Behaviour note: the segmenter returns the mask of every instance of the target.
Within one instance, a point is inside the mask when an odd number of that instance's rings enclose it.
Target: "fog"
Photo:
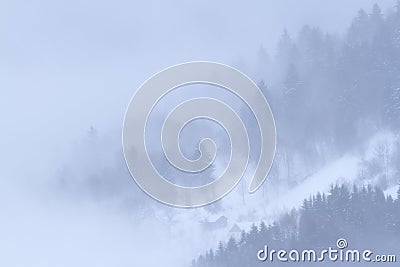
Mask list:
[[[327,31],[342,32],[360,7],[370,8],[374,1],[334,1],[329,4],[318,1],[293,1],[237,3],[229,1],[216,4],[212,2],[176,2],[168,4],[149,1],[145,6],[127,2],[73,1],[55,3],[51,1],[35,2],[14,1],[1,3],[1,19],[0,30],[2,35],[1,50],[1,109],[3,116],[2,123],[4,129],[1,140],[7,148],[7,158],[19,156],[14,146],[24,147],[30,158],[52,160],[51,153],[65,151],[70,143],[84,135],[90,126],[94,125],[102,131],[113,130],[122,124],[123,113],[135,89],[151,75],[170,65],[193,60],[210,60],[234,65],[251,76],[256,54],[260,46],[264,46],[268,53],[273,53],[279,36],[285,28],[294,33],[305,24],[316,25]],[[393,1],[380,1],[382,8],[393,7]],[[50,170],[47,163],[40,171]],[[18,166],[17,160],[13,160],[11,165]],[[30,164],[35,168],[39,168],[38,164]]]
[[[374,2],[369,0],[321,2],[317,0],[295,1],[252,1],[248,2],[228,1],[175,1],[171,2],[153,1],[138,3],[127,1],[16,1],[0,2],[0,111],[1,121],[0,146],[1,150],[0,187],[0,266],[187,266],[195,251],[209,247],[191,238],[172,238],[165,223],[138,215],[132,207],[140,200],[157,207],[148,196],[136,200],[137,194],[143,194],[129,177],[124,165],[119,165],[122,156],[121,133],[123,116],[132,94],[151,75],[173,64],[196,60],[216,61],[234,66],[251,77],[258,79],[257,52],[263,46],[269,58],[274,56],[278,40],[285,28],[294,35],[306,24],[320,27],[323,31],[338,35],[344,32],[360,8],[370,9]],[[111,169],[113,181],[108,181],[111,193],[100,186],[99,193],[84,197],[97,187],[89,181],[64,188],[59,182],[61,175],[65,180],[72,171],[71,179],[85,179]],[[378,3],[383,11],[394,7],[394,1],[383,0]],[[193,211],[179,210],[177,215],[184,216]],[[90,145],[94,133],[96,145]],[[92,188],[79,188],[81,184]]]

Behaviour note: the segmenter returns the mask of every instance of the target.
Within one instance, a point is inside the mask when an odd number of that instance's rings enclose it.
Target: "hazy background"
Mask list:
[[[232,65],[252,77],[258,80],[257,52],[262,46],[269,55],[273,57],[278,40],[284,29],[295,35],[304,24],[315,25],[333,34],[341,34],[348,26],[360,7],[370,10],[374,1],[257,1],[244,2],[226,1],[187,1],[134,3],[129,1],[17,1],[0,1],[0,110],[1,118],[0,149],[1,153],[0,184],[0,266],[157,266],[161,261],[163,266],[185,266],[195,250],[208,246],[196,242],[196,235],[185,243],[166,234],[158,220],[141,222],[146,214],[139,215],[129,210],[138,200],[128,198],[124,200],[125,208],[115,207],[113,200],[101,196],[111,194],[98,185],[99,193],[89,198],[82,197],[86,191],[78,186],[64,193],[58,181],[68,179],[71,170],[80,177],[94,176],[106,170],[125,175],[112,175],[117,181],[110,181],[110,186],[121,183],[135,194],[142,194],[127,176],[126,169],[120,163],[121,129],[124,112],[133,93],[149,76],[170,65],[193,60],[211,60]],[[378,1],[383,11],[394,6],[394,1]],[[98,188],[89,181],[85,185],[91,188]],[[154,247],[154,240],[159,240],[159,247]],[[95,147],[89,142],[97,142]]]

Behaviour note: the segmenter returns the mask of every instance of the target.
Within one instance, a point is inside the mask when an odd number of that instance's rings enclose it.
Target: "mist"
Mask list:
[[[244,2],[222,1],[176,1],[172,2],[150,1],[140,4],[127,1],[35,1],[18,1],[0,2],[0,100],[1,126],[0,141],[2,166],[0,170],[0,265],[9,266],[187,266],[192,258],[225,237],[224,233],[203,232],[199,221],[204,220],[204,211],[172,209],[156,202],[142,192],[132,180],[123,162],[121,139],[122,122],[127,105],[135,90],[150,76],[171,65],[194,60],[206,60],[219,62],[234,66],[259,82],[262,78],[269,87],[273,69],[267,75],[260,70],[258,52],[262,48],[268,60],[273,60],[281,34],[286,29],[294,38],[304,25],[317,26],[324,32],[341,37],[360,8],[370,10],[374,2],[369,0],[320,2],[316,0],[298,1],[258,1]],[[263,216],[272,220],[282,210],[272,205],[267,207],[253,199],[264,195],[263,200],[272,202],[275,195],[267,190],[251,195],[245,194],[240,184],[233,192],[241,198],[231,196],[209,207],[207,220],[216,220],[220,206],[225,206],[233,216],[243,216],[234,212],[236,205],[246,202],[249,209],[262,209]],[[283,210],[299,204],[304,194],[300,194],[287,201]],[[378,3],[384,12],[395,7],[394,1],[385,0]],[[218,129],[209,128],[214,135],[218,135]],[[278,168],[274,170],[277,176],[284,171]],[[359,175],[344,171],[343,175],[354,176]],[[216,166],[217,172],[224,167]]]

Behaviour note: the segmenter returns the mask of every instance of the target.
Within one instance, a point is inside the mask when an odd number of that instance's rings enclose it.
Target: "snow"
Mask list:
[[[356,152],[350,152],[337,158],[332,160],[321,168],[305,178],[301,178],[301,169],[299,169],[300,175],[297,176],[302,180],[297,186],[291,187],[274,188],[272,183],[268,178],[261,189],[252,195],[247,192],[247,186],[251,177],[244,177],[240,183],[233,191],[220,201],[221,211],[212,215],[204,209],[184,210],[180,210],[176,211],[176,220],[173,227],[174,238],[181,239],[188,245],[188,254],[196,256],[199,253],[211,248],[215,249],[220,241],[227,241],[229,237],[229,230],[236,224],[242,229],[248,231],[253,223],[257,225],[263,220],[266,224],[271,223],[284,213],[288,212],[292,209],[301,207],[304,199],[319,192],[324,193],[328,193],[331,186],[337,183],[363,185],[370,183],[374,180],[362,180],[359,174],[363,167],[362,163],[366,160],[370,160],[377,156],[376,149],[383,144],[388,148],[389,155],[395,151],[395,145],[399,139],[395,134],[387,131],[381,131],[373,136],[362,148]],[[211,219],[217,218],[220,216],[224,216],[228,218],[228,226],[212,231],[208,231],[200,227],[200,222],[206,218]],[[395,198],[398,188],[397,184],[390,184],[385,191],[385,195],[390,195]],[[304,167],[302,175],[306,175],[307,171]]]
[[[384,191],[385,196],[390,196],[394,199],[398,198],[397,197],[397,194],[399,187],[400,186],[396,185],[390,187]]]
[[[356,156],[345,155],[341,158],[327,165],[304,181],[304,182],[290,190],[285,194],[268,204],[267,209],[268,210],[275,214],[289,210],[294,207],[300,207],[302,204],[304,199],[319,192],[327,193],[331,185],[333,184],[345,182],[352,182],[357,179],[359,160]]]

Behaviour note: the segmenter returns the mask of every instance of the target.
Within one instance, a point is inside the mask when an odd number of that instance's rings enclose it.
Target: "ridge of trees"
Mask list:
[[[211,249],[192,262],[192,267],[240,267],[255,266],[259,264],[265,264],[257,260],[257,252],[267,244],[272,249],[284,249],[288,251],[294,249],[311,249],[326,248],[330,246],[335,247],[336,241],[340,238],[345,238],[351,247],[359,249],[364,248],[372,249],[394,253],[399,253],[400,241],[400,186],[395,200],[390,196],[385,196],[384,192],[378,187],[367,186],[359,187],[355,186],[351,189],[344,184],[332,186],[328,194],[319,193],[304,200],[302,207],[283,215],[275,222],[268,225],[263,222],[258,226],[253,224],[249,231],[242,231],[240,239],[232,237],[225,243],[221,241],[215,251]],[[267,264],[274,266],[274,261]]]

